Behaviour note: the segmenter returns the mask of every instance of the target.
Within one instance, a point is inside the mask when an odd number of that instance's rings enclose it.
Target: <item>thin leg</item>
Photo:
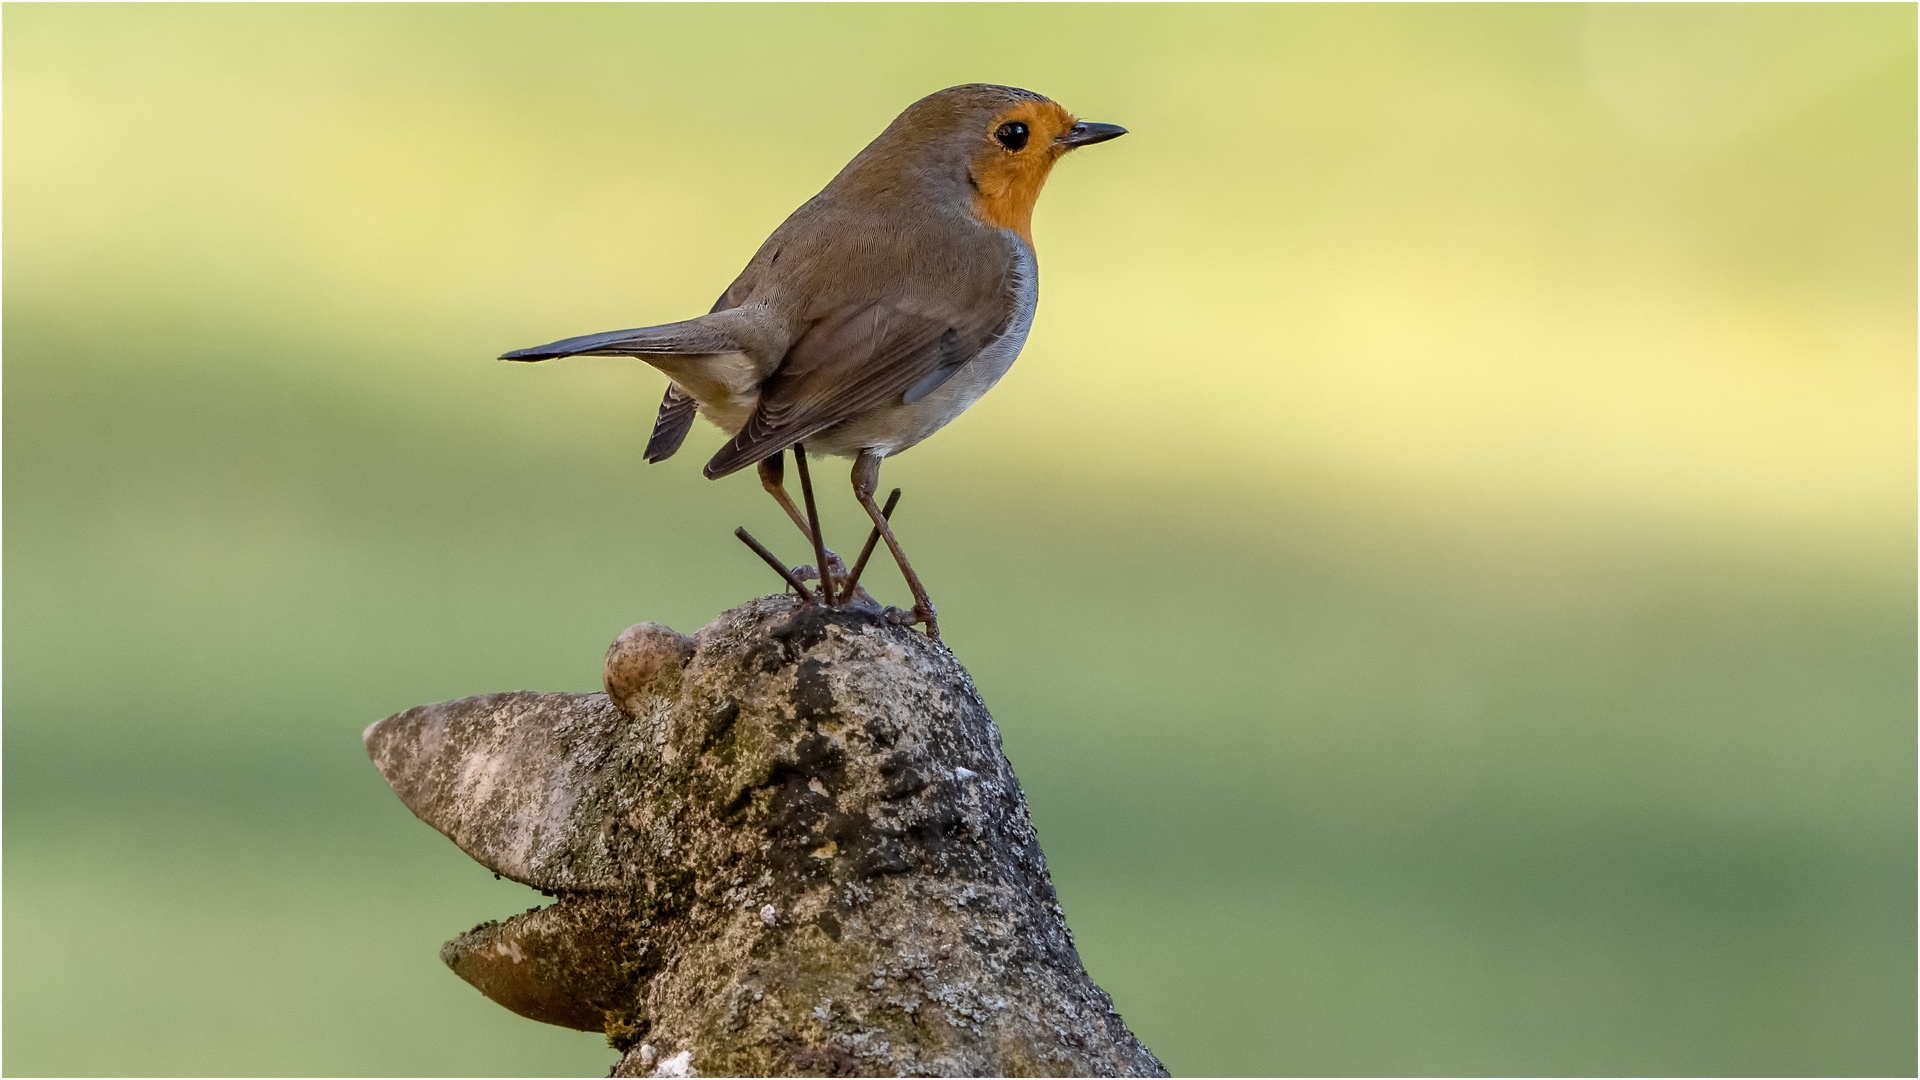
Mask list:
[[[841,588],[844,601],[851,599],[869,559],[881,538],[880,531],[876,528],[871,532],[851,573],[846,584]],[[894,488],[881,512],[883,517],[889,521],[901,497],[901,489]]]
[[[801,481],[808,525],[808,531],[816,556],[816,563],[820,576],[820,593],[827,606],[832,607],[836,604],[832,569],[828,561],[809,472],[804,446],[797,442],[792,446]]]
[[[938,642],[937,614],[931,601],[874,499],[882,457],[869,451],[862,451],[852,469],[852,480],[856,496],[868,513],[874,525],[888,545],[915,599],[914,620],[925,623],[929,637]]]
[[[801,514],[784,487],[784,451],[760,462],[758,466],[759,475],[764,489],[773,496],[801,532],[810,535],[810,530],[806,520]]]
[[[816,598],[785,564],[747,532],[743,526],[735,529],[735,535],[770,566],[792,588],[797,592],[803,602],[814,603]]]

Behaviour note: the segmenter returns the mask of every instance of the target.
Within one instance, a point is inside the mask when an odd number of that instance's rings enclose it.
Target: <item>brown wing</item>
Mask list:
[[[745,426],[705,467],[705,476],[718,478],[755,463],[840,422],[871,409],[925,396],[1007,329],[1014,312],[1014,297],[1009,290],[999,302],[932,313],[907,311],[885,301],[845,306],[817,320],[796,342],[776,372],[762,385],[759,403]]]

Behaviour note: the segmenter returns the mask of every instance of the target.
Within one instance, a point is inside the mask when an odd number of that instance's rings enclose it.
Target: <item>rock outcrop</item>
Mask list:
[[[1081,967],[1020,789],[972,681],[947,649],[861,605],[831,609],[775,595],[730,611],[691,638],[649,623],[628,629],[607,654],[606,694],[503,693],[416,708],[375,723],[365,734],[371,757],[408,808],[492,871],[555,895],[554,904],[467,932],[444,946],[445,962],[494,1001],[535,1020],[606,1033],[624,1055],[614,1075],[1166,1075]]]

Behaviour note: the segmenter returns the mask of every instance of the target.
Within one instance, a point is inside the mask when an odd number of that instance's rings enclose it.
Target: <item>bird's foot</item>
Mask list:
[[[871,610],[900,610],[883,607],[864,586],[854,582],[851,595],[847,594],[848,578],[846,568],[829,552],[829,565],[833,568],[834,584],[834,598],[832,606],[863,608]],[[815,567],[804,565],[792,568],[794,575],[802,581],[811,582],[819,580],[819,573]],[[903,615],[911,615],[911,612],[899,612]]]
[[[828,569],[832,576],[836,595],[844,588],[849,575],[846,565],[830,548],[825,553]],[[819,569],[809,564],[793,568],[795,575],[804,581],[815,581],[821,579]]]
[[[893,625],[910,626],[917,624],[925,624],[927,637],[936,642],[940,642],[937,621],[937,613],[931,604],[908,609],[901,609],[890,605],[884,608],[882,613],[884,618]]]

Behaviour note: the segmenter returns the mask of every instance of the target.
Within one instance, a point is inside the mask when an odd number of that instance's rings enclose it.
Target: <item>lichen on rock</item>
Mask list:
[[[374,724],[365,737],[372,758],[408,807],[492,870],[557,895],[556,904],[461,935],[442,951],[450,967],[496,1001],[534,1019],[606,1033],[625,1053],[614,1075],[1166,1075],[1080,965],[1020,790],[972,681],[947,649],[860,606],[831,609],[776,595],[728,612],[690,639],[650,623],[630,628],[608,653],[605,694],[499,694],[416,708]]]

